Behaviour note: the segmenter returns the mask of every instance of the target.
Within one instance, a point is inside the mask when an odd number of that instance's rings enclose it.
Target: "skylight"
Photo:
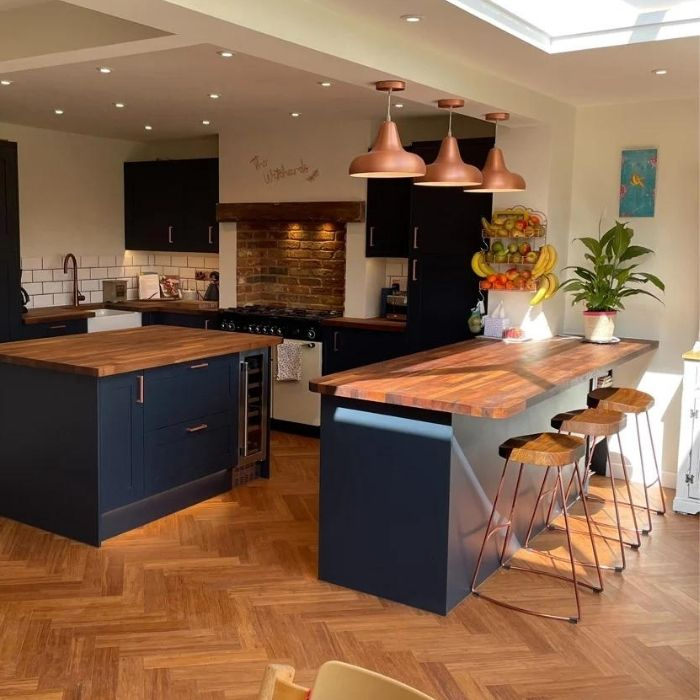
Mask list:
[[[532,45],[549,53],[560,53],[586,49],[662,40],[700,35],[700,0],[580,0],[576,2],[557,0],[446,0],[452,4]]]

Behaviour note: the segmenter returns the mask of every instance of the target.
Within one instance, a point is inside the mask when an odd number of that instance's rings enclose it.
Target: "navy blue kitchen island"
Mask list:
[[[96,546],[105,539],[230,489],[233,467],[257,461],[265,476],[268,460],[269,347],[280,342],[277,338],[163,326],[1,344],[0,349],[0,515]]]
[[[324,377],[312,382],[310,387],[322,395],[319,537],[319,579],[444,615],[467,596],[502,467],[497,447],[509,437],[550,429],[550,418],[560,411],[585,406],[589,380],[616,366],[651,352],[659,343],[643,340],[625,340],[611,347],[585,344],[578,338],[564,337],[509,346],[498,341],[472,340]],[[520,487],[519,512],[515,514],[513,546],[516,550],[526,531],[541,479],[526,470]],[[490,543],[481,569],[486,576],[497,567],[496,537]],[[512,481],[505,490],[512,493]]]

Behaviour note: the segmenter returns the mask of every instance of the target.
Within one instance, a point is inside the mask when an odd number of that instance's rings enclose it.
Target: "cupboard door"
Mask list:
[[[20,325],[21,317],[20,286],[18,177],[17,162],[17,144],[6,141],[0,141],[0,342],[7,341],[15,337]]]
[[[367,179],[366,257],[408,257],[410,206],[412,179],[408,178]]]
[[[406,334],[402,333],[374,331],[359,329],[329,327],[324,329],[323,374],[330,374],[397,357],[407,352]]]
[[[184,204],[183,230],[184,240],[178,241],[177,249],[185,251],[219,253],[219,232],[216,214],[219,186],[218,177],[218,158],[181,161],[183,178]]]
[[[153,250],[157,251],[184,250],[185,232],[182,225],[183,217],[182,211],[184,195],[182,175],[176,161],[155,161],[151,162],[128,162],[124,164],[125,208],[125,248],[132,250]]]
[[[138,374],[126,374],[102,379],[99,383],[99,437],[100,471],[99,480],[100,502],[100,512],[104,513],[142,498],[144,493],[144,424],[141,382]]]

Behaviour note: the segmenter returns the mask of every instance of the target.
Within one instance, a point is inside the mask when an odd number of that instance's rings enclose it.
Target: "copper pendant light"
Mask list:
[[[483,181],[481,186],[465,190],[465,192],[485,193],[510,192],[525,191],[526,183],[521,175],[508,171],[502,151],[499,147],[493,147],[489,152],[484,166],[482,170]],[[509,113],[499,112],[485,114],[485,120],[496,122],[509,120]]]
[[[375,178],[396,178],[421,176],[425,174],[426,168],[424,161],[418,155],[407,152],[402,146],[397,127],[391,119],[390,109],[391,105],[391,92],[396,91],[401,91],[405,89],[405,81],[389,80],[376,82],[376,89],[388,93],[387,117],[381,126],[374,144],[369,152],[355,158],[350,165],[349,174],[354,177]]]
[[[457,140],[452,134],[452,109],[464,107],[464,99],[438,99],[438,108],[449,109],[449,117],[448,134],[443,140],[436,160],[426,168],[426,175],[413,183],[416,185],[438,187],[457,187],[478,186],[482,184],[482,175],[478,168],[463,162]]]

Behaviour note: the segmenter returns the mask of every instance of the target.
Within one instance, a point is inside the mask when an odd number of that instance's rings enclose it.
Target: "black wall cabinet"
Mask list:
[[[170,160],[124,163],[125,229],[125,248],[132,250],[176,251],[181,252],[218,252],[218,225],[216,219],[216,205],[218,201],[218,159]]]
[[[18,196],[17,143],[0,140],[0,343],[15,338],[20,325],[21,314],[20,285],[19,209]]]

